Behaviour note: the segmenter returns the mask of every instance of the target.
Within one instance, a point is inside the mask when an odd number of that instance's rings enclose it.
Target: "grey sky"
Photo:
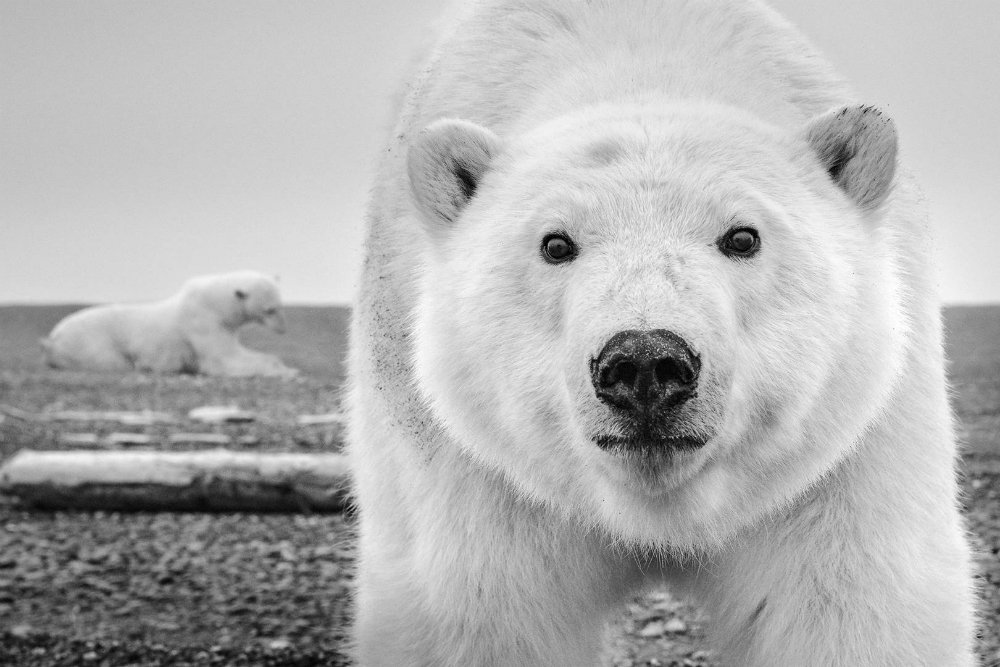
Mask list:
[[[360,257],[363,210],[371,171],[388,123],[388,104],[427,21],[439,13],[443,0],[0,0],[0,303],[134,300],[164,297],[190,275],[249,267],[280,274],[286,301],[345,303],[351,298]],[[775,0],[773,4],[802,27],[868,99],[887,108],[900,126],[903,152],[923,182],[938,225],[945,297],[949,302],[1000,301],[1000,267],[991,245],[1000,204],[1000,136],[996,124],[1000,114],[1000,1],[980,0],[955,2]]]

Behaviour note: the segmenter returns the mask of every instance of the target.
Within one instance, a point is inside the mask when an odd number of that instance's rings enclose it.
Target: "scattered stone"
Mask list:
[[[256,414],[252,412],[243,410],[234,405],[226,406],[215,406],[209,405],[192,409],[188,414],[189,419],[205,423],[246,423],[256,421]]]
[[[336,425],[343,425],[346,417],[341,413],[325,413],[327,414],[305,415],[299,415],[296,420],[298,425],[302,426],[323,425],[333,424]]]
[[[170,444],[187,444],[204,445],[223,446],[231,444],[232,438],[226,434],[212,433],[176,433],[168,435]]]
[[[682,619],[674,617],[664,623],[664,632],[672,634],[682,634],[688,632],[688,626]]]
[[[666,627],[665,622],[661,620],[656,620],[648,623],[638,632],[638,636],[648,638],[661,636],[665,633]]]
[[[16,637],[23,638],[28,637],[35,633],[35,629],[31,626],[27,624],[19,624],[12,626],[9,630],[10,634]]]
[[[45,413],[39,416],[44,420],[57,421],[100,422],[107,421],[120,423],[124,425],[148,426],[160,423],[172,423],[178,420],[169,413],[145,410],[141,411],[60,411]]]
[[[153,439],[151,435],[139,433],[116,432],[108,435],[106,439],[107,444],[114,446],[121,446],[125,447],[138,446],[147,446],[153,443]]]
[[[149,426],[161,423],[174,423],[179,420],[173,415],[165,412],[141,411],[139,412],[124,412],[118,413],[118,417],[116,421],[124,425],[143,426]]]
[[[680,601],[668,595],[661,593],[655,593],[647,598],[651,603],[653,609],[658,611],[662,614],[672,615],[677,613],[683,606]]]

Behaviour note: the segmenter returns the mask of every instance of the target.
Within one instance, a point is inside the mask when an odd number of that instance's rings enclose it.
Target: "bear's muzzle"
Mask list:
[[[603,447],[651,447],[688,448],[701,446],[704,442],[679,431],[675,423],[678,409],[696,394],[701,361],[684,339],[672,331],[657,329],[653,330],[624,330],[613,335],[590,365],[592,382],[598,399],[609,406],[625,432],[624,436],[597,438],[597,444]]]

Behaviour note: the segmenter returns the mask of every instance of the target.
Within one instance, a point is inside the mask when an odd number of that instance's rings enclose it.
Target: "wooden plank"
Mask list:
[[[329,512],[341,510],[345,504],[349,485],[348,465],[344,457],[337,454],[265,453],[238,452],[219,449],[193,452],[121,451],[44,451],[22,450],[0,468],[0,492],[14,495],[30,506],[45,509],[92,509],[130,511],[166,511]]]

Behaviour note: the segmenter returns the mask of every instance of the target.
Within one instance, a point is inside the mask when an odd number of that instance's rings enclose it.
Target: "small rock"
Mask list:
[[[676,613],[681,608],[682,604],[676,600],[667,596],[663,596],[658,599],[652,600],[652,608],[661,612]]]
[[[169,435],[169,440],[171,444],[215,445],[222,446],[229,445],[232,441],[229,435],[216,433],[174,433]]]
[[[685,633],[689,630],[687,624],[679,618],[672,618],[664,623],[664,631],[668,633],[677,634]]]
[[[322,544],[313,548],[313,556],[317,558],[326,558],[334,556],[338,553],[338,547],[330,544]]]
[[[144,446],[152,443],[152,436],[147,434],[135,433],[116,432],[108,435],[106,441],[110,446]]]
[[[243,410],[236,406],[212,406],[210,405],[192,409],[188,414],[189,419],[206,423],[243,423],[255,421],[256,417],[255,413]]]
[[[45,413],[42,418],[52,421],[103,422],[115,422],[128,425],[143,426],[148,426],[158,423],[170,423],[177,420],[171,414],[162,412],[155,412],[147,410],[139,411],[101,411],[67,410]]]
[[[9,633],[14,636],[20,638],[25,638],[30,636],[36,632],[32,626],[27,624],[17,624],[9,628]]]
[[[301,426],[335,424],[342,424],[345,418],[342,413],[326,413],[328,414],[310,415],[299,415],[297,418],[297,424]]]
[[[660,636],[664,634],[666,627],[664,621],[660,620],[648,622],[638,633],[638,636],[648,638]]]
[[[144,410],[139,412],[123,412],[119,413],[116,421],[124,425],[145,426],[150,426],[159,423],[172,423],[178,421],[173,415],[168,413]]]
[[[291,642],[286,639],[281,638],[275,639],[268,642],[268,647],[273,650],[280,650],[287,649],[291,647]]]

